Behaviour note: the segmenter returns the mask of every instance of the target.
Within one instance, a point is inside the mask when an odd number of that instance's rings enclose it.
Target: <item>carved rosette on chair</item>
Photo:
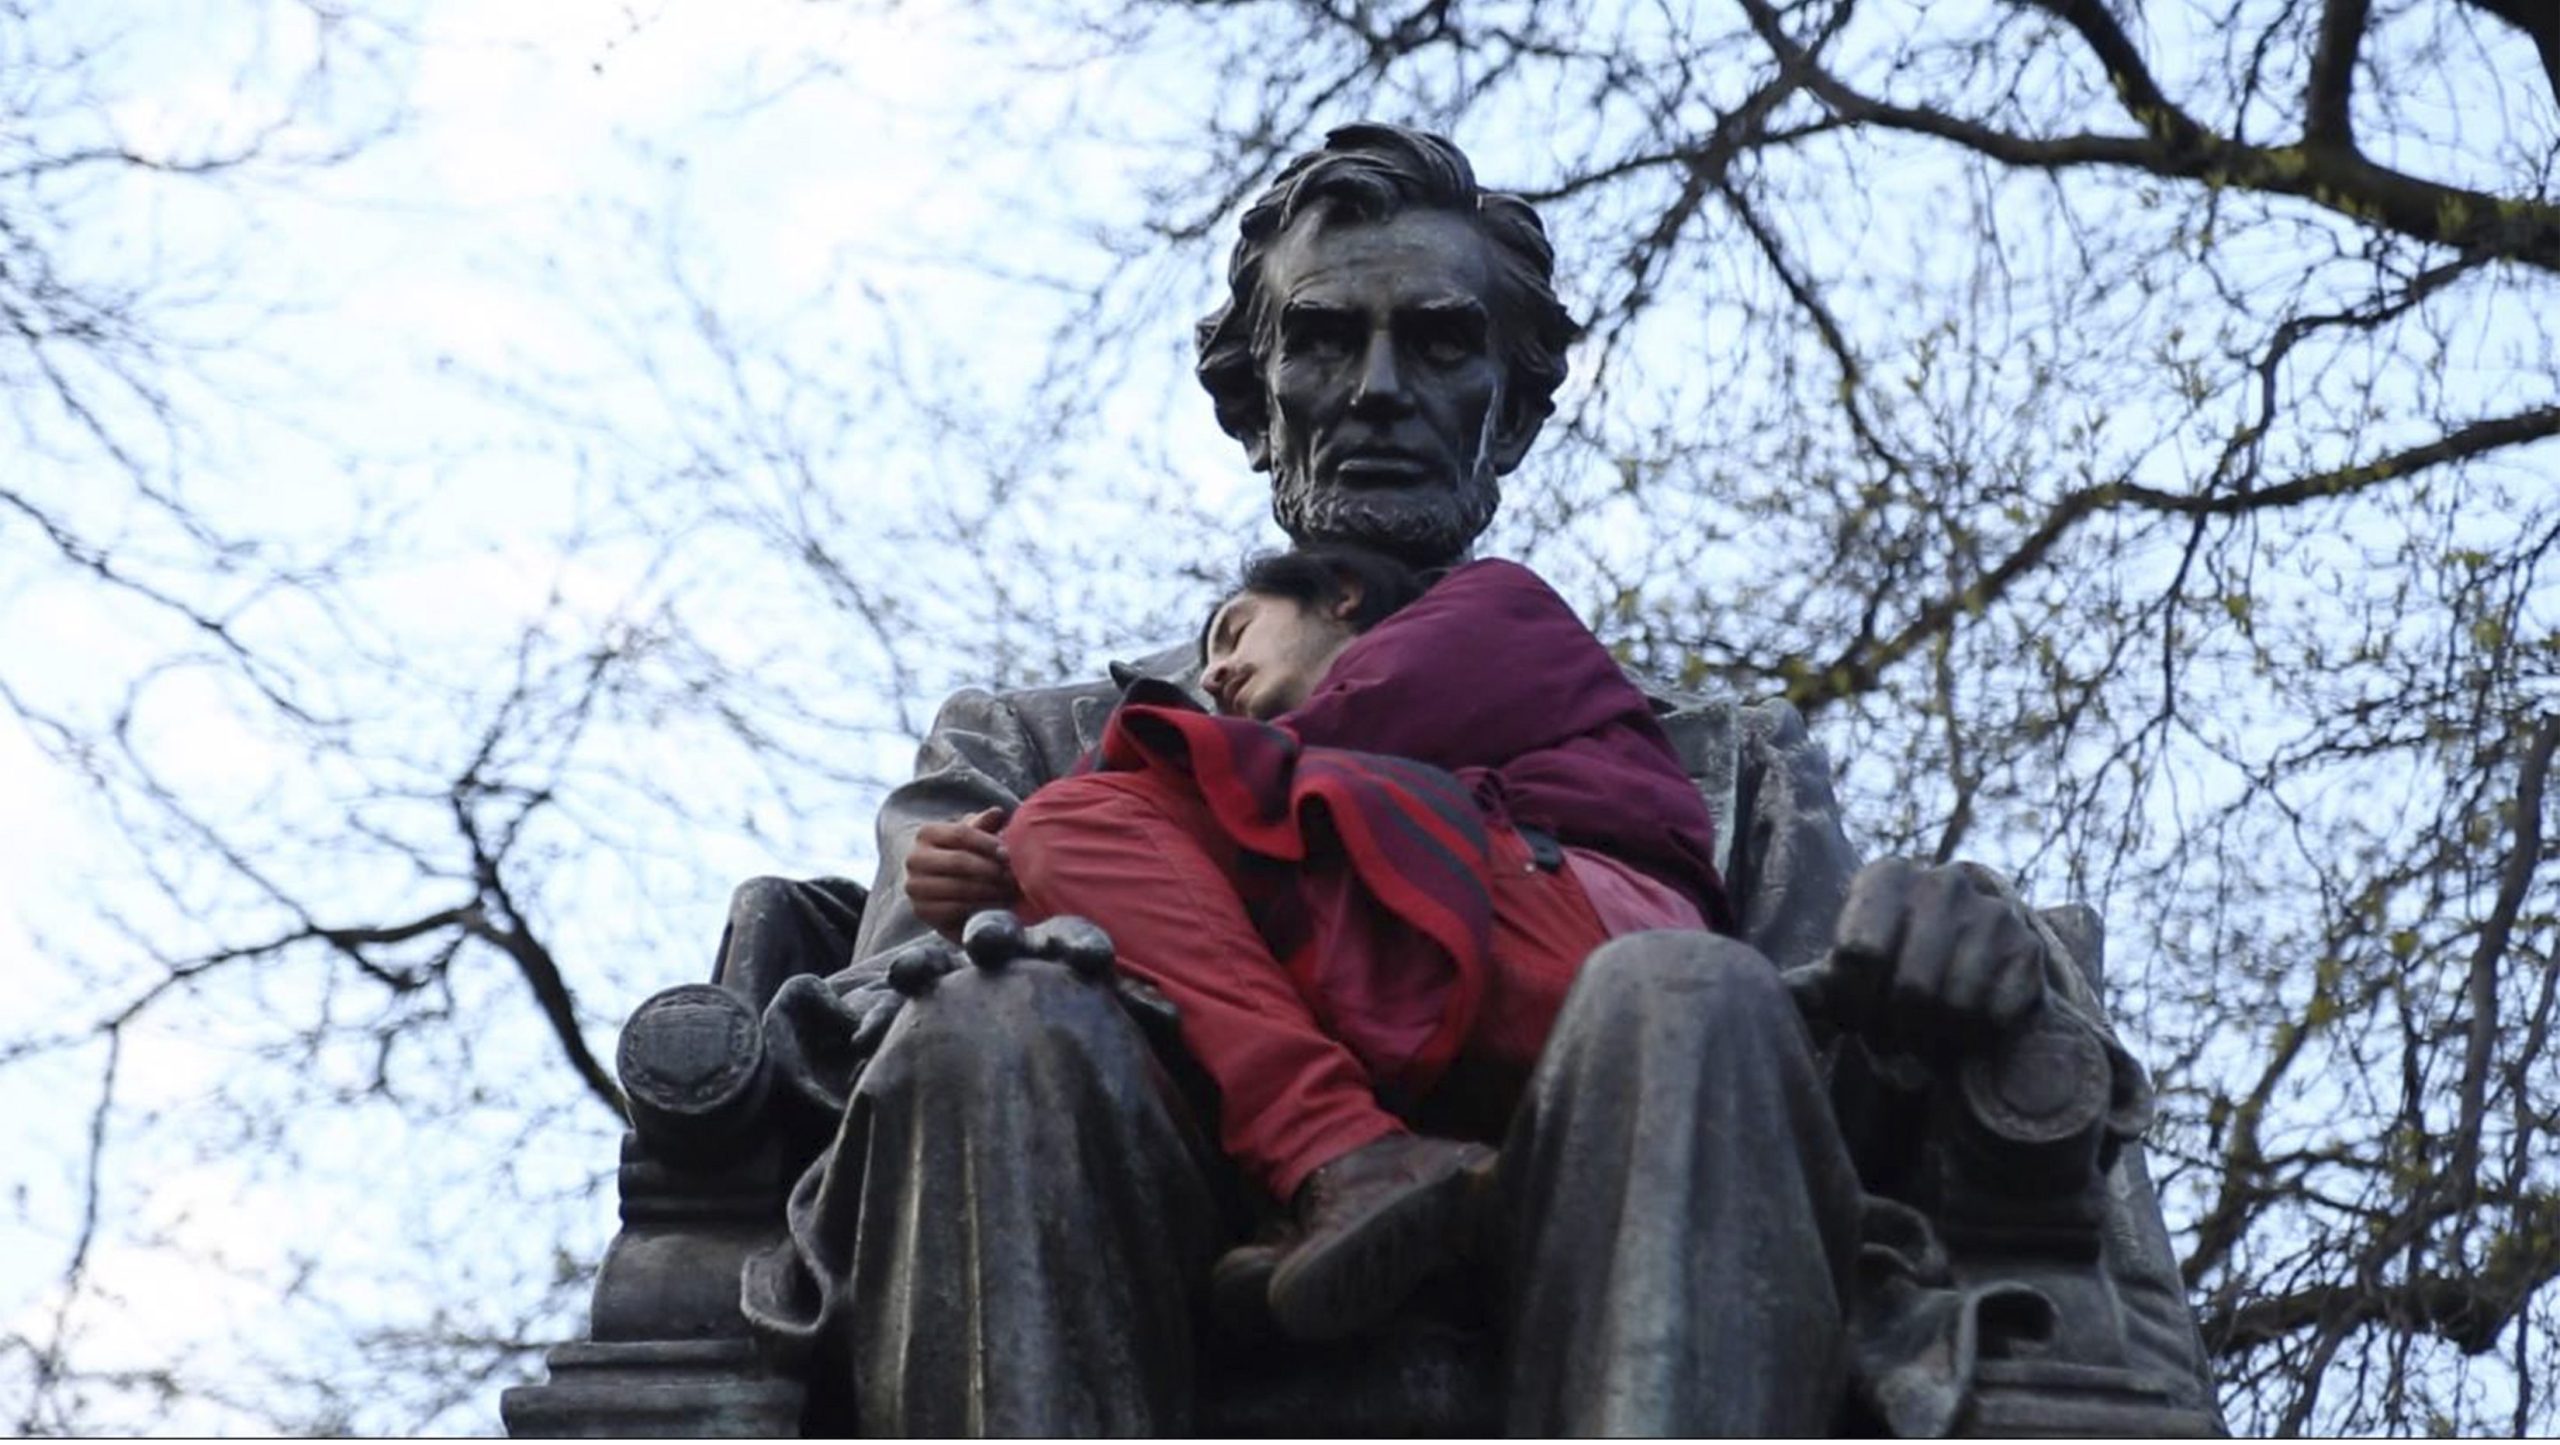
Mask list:
[[[764,1109],[769,1075],[759,1014],[745,998],[714,984],[685,984],[655,994],[632,1014],[621,1036],[616,1062],[634,1125],[624,1140],[618,1182],[622,1226],[598,1271],[587,1340],[558,1346],[548,1354],[549,1382],[506,1390],[500,1408],[510,1436],[539,1438],[622,1436],[707,1437],[799,1434],[806,1386],[764,1366],[739,1309],[739,1275],[746,1256],[780,1238],[784,1195],[789,1183],[781,1144]]]

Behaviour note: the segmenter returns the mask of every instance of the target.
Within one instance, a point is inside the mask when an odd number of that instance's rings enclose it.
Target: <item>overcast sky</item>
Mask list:
[[[994,303],[961,264],[967,237],[1041,238],[1029,217],[990,222],[994,198],[1026,175],[980,110],[999,94],[1026,125],[1041,88],[1007,86],[940,5],[443,0],[399,17],[414,30],[381,67],[338,62],[334,93],[265,141],[274,152],[333,148],[384,123],[346,162],[273,184],[102,186],[77,198],[76,265],[167,285],[183,342],[177,397],[191,423],[179,483],[220,528],[319,556],[359,520],[398,516],[336,617],[259,613],[268,628],[344,629],[352,649],[497,656],[525,620],[551,609],[609,615],[655,584],[646,545],[563,547],[564,529],[596,527],[595,478],[675,449],[665,396],[724,384],[706,358],[652,340],[684,325],[677,279],[760,345],[855,373],[885,344],[884,315],[933,337],[973,335],[994,388],[1035,365],[1038,311]],[[609,1200],[520,1221],[515,1257],[474,1261],[468,1199],[395,1197],[436,1187],[438,1142],[377,1116],[317,1127],[282,1150],[251,1126],[123,1171],[87,1266],[94,1294],[68,1326],[92,1369],[308,1356],[322,1371],[354,1332],[455,1296],[510,1289],[558,1245],[592,1262],[610,1228]],[[22,1017],[76,1023],[122,986],[61,961],[125,958],[137,984],[186,920],[156,918],[143,888],[121,921],[93,917],[92,902],[140,880],[113,818],[21,728],[0,725],[0,972]],[[271,128],[288,112],[280,86],[315,55],[307,12],[205,1],[192,6],[72,5],[39,20],[52,40],[100,48],[91,76],[113,139],[146,158],[184,160]],[[0,1217],[0,1307],[13,1329],[44,1337],[73,1235],[101,1054],[86,1048],[8,1074],[0,1098],[14,1207]],[[46,705],[98,717],[172,644],[168,620],[53,564],[22,529],[0,551],[0,624],[15,684]],[[868,817],[839,817],[822,838],[775,814],[755,830],[682,840],[684,866],[653,871],[641,855],[592,885],[598,914],[663,909],[664,934],[698,939],[681,957],[632,959],[590,1005],[619,1018],[623,989],[693,978],[706,963],[725,883],[761,871],[869,871]],[[180,668],[148,684],[135,723],[164,778],[213,808],[301,807],[301,756],[247,721],[222,677]],[[239,1031],[190,1013],[133,1033],[117,1087],[143,1125],[109,1143],[125,1154],[169,1147],[147,1122],[252,1086],[250,1013],[306,1007],[327,982],[305,972],[230,1002]],[[0,473],[103,541],[136,576],[184,567],[184,541],[97,457],[68,442],[0,459]],[[523,1161],[533,1192],[579,1193],[612,1164],[613,1137],[587,1102],[551,1159]],[[190,1401],[163,1419],[147,1401],[94,1418],[164,1428],[223,1428],[259,1419],[255,1402]],[[931,478],[877,452],[849,489],[888,518]],[[437,1414],[353,1414],[358,1428],[495,1428],[493,1391]],[[355,675],[308,679],[324,698],[356,708],[445,707]],[[883,718],[855,765],[885,777],[904,765],[914,719]],[[795,625],[748,596],[704,625],[740,641]],[[323,1240],[339,1282],[280,1306],[284,1288]],[[353,913],[401,880],[353,876],[338,899]],[[1236,472],[1201,407],[1186,446],[1219,448],[1215,472]],[[697,771],[684,785],[705,796],[756,785]],[[848,697],[887,691],[885,676],[838,678]],[[643,375],[637,350],[672,355],[670,375]],[[317,1157],[338,1167],[298,1176],[288,1159]],[[1204,484],[1241,498],[1249,478]],[[340,1063],[311,1058],[309,1086]],[[342,1261],[379,1258],[378,1279]],[[1050,90],[1072,100],[1072,68]]]
[[[567,662],[675,608],[746,693],[823,700],[817,716],[758,715],[843,774],[766,776],[683,716],[656,727],[638,705],[581,773],[543,901],[602,1043],[638,996],[705,971],[726,887],[753,873],[870,872],[870,806],[908,763],[922,699],[994,673],[1058,677],[1152,640],[1206,585],[1130,556],[1217,566],[1267,531],[1260,488],[1183,374],[1187,320],[1215,299],[1216,261],[1199,248],[1106,252],[1087,223],[1135,219],[1221,99],[1214,73],[1110,63],[993,5],[735,0],[382,0],[405,33],[378,53],[336,56],[318,92],[288,91],[320,52],[297,0],[59,0],[35,22],[55,48],[87,45],[98,108],[58,142],[109,139],[151,159],[186,161],[262,132],[276,154],[354,146],[343,164],[212,182],[109,180],[73,194],[67,265],[160,290],[182,461],[144,444],[143,469],[270,562],[325,563],[346,536],[368,538],[323,606],[287,592],[248,604],[245,578],[205,577],[198,545],[54,416],[0,432],[0,480],[42,498],[134,575],[241,612],[265,638],[324,643],[294,686],[416,758],[308,757],[221,668],[158,665],[198,645],[167,612],[105,590],[0,514],[0,680],[91,723],[132,697],[134,735],[165,780],[259,841],[327,830],[346,796],[448,779],[533,624],[557,634]],[[109,1142],[115,1185],[71,1333],[90,1367],[298,1362],[361,1381],[387,1357],[348,1354],[367,1329],[512,1329],[558,1250],[592,1264],[609,1233],[614,1130],[559,1066],[504,968],[462,972],[457,1015],[510,1021],[408,1060],[424,1113],[367,1107],[367,1059],[280,1047],[259,1021],[380,1004],[312,959],[134,1031],[117,1085],[130,1123]],[[146,846],[26,729],[0,723],[0,983],[21,1018],[79,1023],[157,977],[160,955],[255,933],[257,917],[189,918],[148,875],[202,860]],[[2033,339],[2070,306],[2078,340],[2150,366],[2175,286],[2090,300],[2049,207],[2067,189],[2139,246],[2130,189],[2036,176],[1974,190],[1929,167],[1878,167],[1862,191],[1776,218],[1805,257],[1873,246],[1894,262],[1842,285],[1878,376],[1903,376],[1903,277],[1955,296],[1974,257],[1913,240],[1978,206],[2051,289],[2011,288],[1966,323],[1983,385],[2002,386],[2004,328]],[[0,1320],[45,1337],[77,1219],[103,1051],[86,1044],[0,1073],[0,1154],[19,1166],[0,1209]],[[1654,315],[1644,365],[1620,367],[1611,400],[1628,435],[1750,401],[1735,308],[1770,299],[1749,247],[1700,248],[1704,296]],[[794,462],[819,472],[817,538],[859,533],[864,579],[905,603],[897,630],[996,639],[972,655],[893,657],[738,521],[794,516]],[[1113,268],[1149,325],[1096,386],[1076,451],[1007,473],[1044,435],[1040,370],[1076,289]],[[2168,486],[2198,474],[2219,414],[2155,423],[2138,402],[2091,421],[2089,452]],[[2457,380],[2516,374],[2490,292],[2390,363]],[[1491,181],[1530,180],[1608,121],[1558,104],[1558,128],[1461,133]],[[313,874],[351,920],[414,907],[415,882],[392,849]],[[495,1429],[494,1385],[442,1403],[353,1405],[348,1429]],[[165,1417],[142,1389],[89,1418],[107,1426],[216,1429],[259,1421],[258,1401],[187,1400]],[[2201,4],[2146,14],[2166,73],[2219,63]],[[2299,276],[2299,235],[2272,228],[2225,244],[2223,262],[2244,278]],[[987,577],[903,537],[983,526],[983,551],[1061,560]],[[1567,298],[1585,310],[1613,238],[1562,234]],[[743,461],[722,515],[695,509],[688,470]],[[272,1127],[253,1106],[335,1092],[352,1106]],[[2327,605],[2318,582],[2259,578],[2261,607]],[[1852,786],[1892,796],[1892,759],[1848,757]],[[2426,84],[2408,106],[2456,131],[2456,100]],[[2312,434],[2304,467],[2372,438]],[[1086,580],[1069,575],[1106,552],[1139,577]],[[456,1188],[499,1161],[503,1192]],[[2308,543],[2357,566],[2358,538]],[[478,1096],[522,1074],[531,1099]],[[1596,552],[1636,528],[1577,533]],[[129,403],[108,424],[149,439]]]

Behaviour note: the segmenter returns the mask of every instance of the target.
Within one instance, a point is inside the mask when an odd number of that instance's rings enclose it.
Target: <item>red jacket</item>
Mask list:
[[[1275,865],[1238,882],[1327,1028],[1362,1057],[1382,1089],[1425,1090],[1454,1055],[1480,1003],[1491,920],[1487,828],[1528,827],[1624,861],[1692,897],[1713,927],[1731,929],[1731,913],[1713,866],[1712,821],[1641,693],[1558,595],[1526,567],[1490,559],[1457,567],[1419,599],[1350,643],[1303,705],[1272,723],[1204,714],[1186,703],[1133,696],[1109,723],[1095,765],[1108,769],[1171,768],[1189,776],[1239,846]]]

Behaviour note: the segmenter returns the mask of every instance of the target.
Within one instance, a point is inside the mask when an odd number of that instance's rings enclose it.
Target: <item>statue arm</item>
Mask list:
[[[1783,971],[1820,963],[1830,951],[1833,927],[1861,861],[1845,831],[1826,751],[1812,737],[1800,713],[1788,702],[1771,701],[1738,709],[1733,823],[1741,835],[1731,840],[1727,886],[1744,939]]]
[[[958,819],[989,807],[1013,808],[1051,774],[1047,761],[1013,703],[1004,696],[969,688],[952,696],[941,708],[920,747],[913,777],[889,793],[877,816],[878,872],[851,956],[857,971],[932,931],[917,915],[905,889],[906,860],[918,829],[927,823]]]
[[[2043,1003],[2096,1033],[2109,1057],[2123,1142],[2099,1186],[2103,1265],[2115,1284],[2127,1362],[2170,1388],[2181,1403],[2217,1416],[2212,1378],[2148,1174],[2139,1137],[2149,1092],[2141,1067],[2121,1046],[2097,986],[2095,965],[2103,947],[2101,922],[2082,908],[2037,912],[2004,881],[1973,865],[1957,865],[1977,876],[1988,893],[2030,927],[2042,943]],[[1741,822],[1727,881],[1746,939],[1784,969],[1823,961],[1862,860],[1846,835],[1827,757],[1792,706],[1779,702],[1738,709],[1734,814]],[[1926,1099],[1886,1080],[1860,1039],[1843,1037],[1833,1056],[1834,1105],[1854,1158],[1889,1177],[1927,1125]]]
[[[851,956],[856,973],[875,971],[889,954],[931,933],[909,902],[905,886],[907,857],[918,829],[927,823],[959,819],[992,806],[1009,810],[1071,766],[1079,750],[1080,729],[1097,709],[1106,710],[1117,689],[1107,682],[1002,693],[966,688],[942,706],[920,747],[913,777],[890,792],[878,815],[879,869]]]
[[[1866,864],[1847,835],[1828,757],[1792,704],[1772,701],[1738,709],[1735,814],[1743,833],[1734,840],[1728,883],[1745,938],[1783,971],[1824,963],[1842,937],[1840,924]],[[2063,939],[2000,877],[1978,865],[1958,863],[1942,871],[1881,859],[1865,884],[1868,892],[1890,883],[1897,902],[1916,910],[1945,900],[1921,897],[1908,883],[1920,873],[1961,873],[1973,882],[1959,898],[1968,909],[2004,911],[2038,943],[2040,996],[2090,1025],[2114,1045],[2113,1031],[2070,942]],[[1959,1057],[1995,1040],[1968,1036],[1954,1041]],[[1890,929],[1898,943],[1927,930]]]

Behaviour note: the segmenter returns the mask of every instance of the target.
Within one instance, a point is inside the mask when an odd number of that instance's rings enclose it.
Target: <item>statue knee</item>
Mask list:
[[[800,885],[793,879],[775,876],[760,876],[746,879],[733,890],[728,915],[734,926],[738,920],[765,916],[788,911],[793,907],[793,896]]]
[[[1106,984],[1086,979],[1067,966],[1042,959],[1021,959],[997,969],[964,966],[941,978],[928,994],[907,1001],[904,1018],[882,1046],[883,1059],[895,1053],[899,1063],[889,1070],[872,1069],[884,1079],[910,1078],[921,1088],[967,1098],[991,1089],[1001,1093],[1055,1089],[1061,1080],[1142,1075],[1147,1057],[1145,1040]]]
[[[1637,1023],[1672,1016],[1749,1026],[1797,1016],[1774,965],[1764,955],[1739,940],[1707,932],[1666,930],[1624,935],[1606,943],[1587,960],[1567,1001],[1566,1013]]]
[[[784,877],[760,876],[747,879],[733,890],[715,965],[714,980],[761,1008],[788,978],[801,973],[823,973],[841,965],[840,949],[832,952],[812,941],[801,896],[809,885]]]

